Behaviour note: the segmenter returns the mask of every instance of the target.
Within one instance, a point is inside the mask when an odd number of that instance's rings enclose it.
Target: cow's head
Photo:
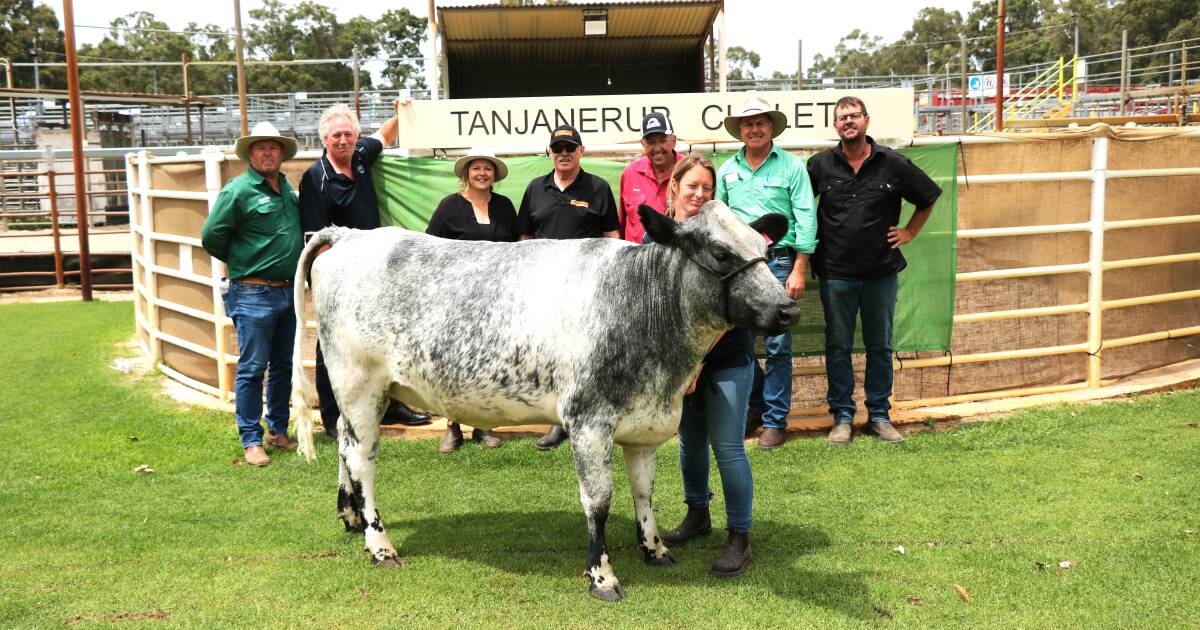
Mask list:
[[[644,205],[639,208],[639,216],[647,233],[654,242],[680,249],[686,258],[699,268],[706,288],[718,290],[723,306],[723,315],[732,325],[763,330],[770,334],[779,334],[794,325],[799,318],[800,310],[765,264],[766,244],[762,233],[775,242],[783,237],[788,226],[786,217],[771,212],[748,225],[733,214],[725,204],[719,201],[710,201],[703,206],[697,215],[680,223]]]

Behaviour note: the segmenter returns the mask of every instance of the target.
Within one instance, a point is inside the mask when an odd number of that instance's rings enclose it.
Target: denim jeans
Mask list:
[[[232,319],[236,328],[240,355],[237,366],[235,386],[235,413],[243,448],[263,444],[263,433],[260,421],[263,411],[263,378],[267,376],[266,424],[271,434],[286,434],[288,428],[293,346],[296,329],[292,288],[232,282],[224,296],[225,311]]]
[[[894,274],[865,281],[825,277],[820,281],[820,294],[826,323],[825,338],[825,356],[828,387],[827,400],[830,412],[837,422],[851,422],[857,409],[852,397],[855,381],[851,358],[853,349],[857,314],[861,314],[863,340],[866,351],[866,367],[864,386],[868,418],[872,420],[888,420],[893,381],[893,366],[892,327],[898,287],[898,274]]]
[[[792,338],[790,330],[778,335],[764,335],[764,343],[766,354],[766,366],[765,375],[756,360],[753,365],[754,375],[753,392],[749,406],[762,411],[762,421],[764,428],[786,429],[792,394]],[[774,276],[784,285],[795,264],[795,254],[778,256],[766,263]]]
[[[679,429],[680,459],[685,501],[698,506],[708,505],[711,496],[708,485],[710,462],[708,451],[710,445],[717,462],[725,501],[728,527],[741,532],[749,532],[753,497],[753,481],[744,443],[745,422],[748,400],[753,378],[751,363],[739,367],[704,371],[693,394],[686,397]]]

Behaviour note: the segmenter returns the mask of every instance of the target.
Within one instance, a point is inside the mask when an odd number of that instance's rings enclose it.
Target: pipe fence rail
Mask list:
[[[71,238],[79,239],[75,201],[74,171],[70,168],[70,151],[61,154],[38,152],[40,158],[0,155],[0,259],[34,261],[48,257],[53,260],[53,271],[28,268],[0,271],[0,291],[25,291],[68,287],[69,280],[81,281],[81,270],[67,269],[64,260],[78,256],[83,247],[69,248]],[[104,162],[111,162],[114,158],[103,159],[99,154],[86,157],[86,164],[97,166],[84,171],[89,225],[101,228],[91,234],[91,240],[104,239],[113,234],[122,236],[128,231],[129,210],[125,204],[128,197],[124,168],[101,168]],[[131,266],[91,268],[90,276],[131,275]],[[91,257],[128,255],[127,247],[119,244],[113,252],[102,249],[92,252]],[[110,282],[92,286],[105,289],[132,289],[132,282]],[[37,281],[53,277],[53,284]],[[11,266],[24,267],[31,266],[17,263]]]

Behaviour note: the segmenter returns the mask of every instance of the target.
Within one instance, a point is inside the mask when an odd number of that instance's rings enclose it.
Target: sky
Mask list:
[[[898,38],[911,26],[913,18],[921,8],[934,7],[968,13],[973,0],[893,0],[886,2],[855,2],[848,4],[826,0],[726,0],[728,46],[740,45],[761,55],[760,76],[770,76],[774,70],[790,73],[796,69],[798,58],[798,42],[803,42],[805,71],[811,66],[814,54],[831,55],[839,40],[856,27],[889,43]],[[108,26],[113,19],[141,10],[149,11],[176,31],[184,29],[189,22],[205,25],[211,23],[232,31],[234,14],[233,0],[211,0],[207,2],[160,2],[148,0],[74,0],[77,44],[98,43],[107,32],[81,26]],[[402,7],[423,18],[428,14],[428,0],[388,0],[384,2],[363,2],[359,0],[319,0],[323,4],[341,12],[344,20],[359,15],[374,19],[387,10]],[[489,4],[495,0],[437,0],[437,6]],[[261,0],[241,0],[243,27],[249,22],[248,11],[261,5]],[[62,22],[62,0],[34,0],[52,6]],[[290,4],[298,4],[299,0],[284,0]]]

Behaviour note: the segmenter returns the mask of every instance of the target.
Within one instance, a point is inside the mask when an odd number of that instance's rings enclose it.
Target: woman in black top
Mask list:
[[[447,196],[439,203],[430,220],[426,234],[454,240],[482,240],[498,242],[514,242],[518,240],[515,207],[507,197],[493,192],[493,184],[507,177],[507,166],[488,149],[477,148],[455,162],[454,171],[459,180],[459,192]],[[448,420],[447,427],[439,446],[439,452],[448,453],[458,449],[464,441],[460,425],[452,420]],[[489,448],[500,447],[501,441],[492,431],[475,428],[471,437]]]

